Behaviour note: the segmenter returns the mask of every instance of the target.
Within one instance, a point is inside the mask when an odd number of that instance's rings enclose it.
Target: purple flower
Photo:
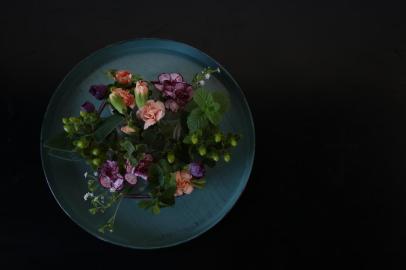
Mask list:
[[[132,166],[130,162],[127,159],[126,162],[126,173],[124,177],[124,178],[129,184],[134,185],[137,183],[137,175],[135,173],[135,166]]]
[[[193,177],[198,179],[204,177],[205,173],[205,168],[203,163],[199,162],[194,162],[189,164],[189,171],[190,173]]]
[[[108,87],[105,85],[92,85],[89,90],[89,91],[96,99],[101,100],[106,98],[108,93]]]
[[[165,104],[168,109],[175,112],[180,108],[182,108],[191,100],[193,92],[192,86],[184,81],[182,76],[177,73],[163,73],[158,76],[158,81],[154,81],[152,82],[157,90],[161,91],[163,95],[166,100]]]
[[[90,102],[87,101],[85,102],[81,105],[81,110],[86,112],[90,113],[95,111],[95,106]]]
[[[99,181],[101,185],[105,188],[110,189],[112,192],[120,190],[124,187],[124,181],[123,176],[119,173],[119,169],[117,161],[107,160],[103,165],[99,171]]]
[[[143,159],[139,161],[133,173],[137,176],[142,178],[145,180],[147,180],[148,176],[148,172],[149,168],[153,161],[153,157],[149,154],[144,154],[144,155]]]

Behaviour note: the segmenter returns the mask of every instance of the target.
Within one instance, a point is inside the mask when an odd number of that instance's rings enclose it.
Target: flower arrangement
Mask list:
[[[122,198],[139,199],[139,207],[150,210],[153,214],[158,214],[162,208],[174,205],[177,198],[191,194],[197,188],[203,188],[205,184],[205,175],[207,167],[213,167],[221,158],[228,163],[231,158],[230,149],[237,146],[239,135],[223,132],[219,127],[223,114],[228,110],[229,104],[228,96],[218,91],[209,91],[204,88],[205,82],[221,69],[207,68],[194,76],[189,84],[180,73],[161,73],[156,80],[148,81],[140,76],[125,70],[110,70],[106,73],[113,79],[109,85],[92,85],[88,91],[101,103],[97,108],[92,102],[86,101],[81,107],[80,116],[62,118],[64,132],[45,143],[50,155],[69,160],[85,160],[94,172],[84,174],[89,191],[83,196],[90,206],[90,214],[103,213],[109,208],[116,206],[113,216],[98,231],[113,231],[116,213]],[[111,115],[107,117],[100,116],[106,107],[110,108]]]

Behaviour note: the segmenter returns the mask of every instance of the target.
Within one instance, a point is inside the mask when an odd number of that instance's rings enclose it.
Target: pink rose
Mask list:
[[[121,70],[115,72],[115,78],[118,83],[126,85],[131,83],[132,75],[129,71]]]
[[[146,129],[150,126],[156,124],[159,120],[163,118],[165,114],[165,107],[163,103],[159,101],[149,100],[148,100],[143,107],[138,109],[137,114],[138,118],[139,118],[145,122],[144,127],[144,129]]]
[[[192,175],[186,170],[180,170],[182,171],[178,171],[175,173],[176,185],[176,189],[175,196],[180,196],[184,194],[189,194],[193,192],[193,186],[191,182],[192,178]]]

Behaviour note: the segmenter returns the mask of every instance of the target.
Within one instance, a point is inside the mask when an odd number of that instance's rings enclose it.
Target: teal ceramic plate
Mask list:
[[[254,159],[255,143],[254,125],[249,107],[241,90],[233,78],[220,64],[204,53],[186,44],[167,40],[153,39],[139,39],[115,44],[99,50],[82,61],[66,76],[53,95],[44,117],[41,133],[41,152],[43,168],[50,188],[59,205],[74,222],[93,235],[108,242],[127,247],[145,249],[158,248],[172,246],[189,240],[203,233],[219,222],[232,207],[242,192],[248,181]],[[61,118],[70,115],[77,115],[81,104],[85,100],[95,101],[88,92],[89,86],[98,83],[106,83],[110,80],[104,75],[107,69],[127,69],[142,75],[149,80],[154,79],[160,72],[179,72],[188,80],[192,80],[194,74],[207,67],[220,67],[221,71],[206,83],[208,88],[228,92],[231,100],[231,108],[222,121],[223,129],[242,134],[238,147],[233,150],[233,157],[230,163],[221,163],[214,169],[209,169],[207,175],[207,185],[205,189],[195,191],[192,195],[179,198],[173,208],[164,208],[159,216],[138,208],[136,200],[124,199],[117,213],[114,232],[103,234],[98,232],[98,228],[107,220],[111,212],[101,215],[90,215],[88,211],[88,203],[82,199],[87,190],[83,175],[85,171],[90,170],[83,162],[71,162],[58,159],[47,154],[47,149],[43,147],[42,143],[62,130]]]

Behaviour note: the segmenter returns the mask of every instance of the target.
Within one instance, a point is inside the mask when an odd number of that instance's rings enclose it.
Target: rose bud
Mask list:
[[[95,111],[95,106],[90,102],[87,101],[81,105],[81,110],[84,112],[90,113]]]
[[[136,129],[128,125],[124,126],[119,129],[124,133],[128,135],[130,135],[136,133]]]
[[[139,108],[140,108],[144,106],[148,98],[148,86],[147,82],[141,81],[137,81],[136,83],[135,92],[134,90],[135,94],[136,103],[138,107]]]
[[[94,96],[96,99],[101,100],[106,98],[107,96],[108,91],[108,87],[105,85],[92,85],[89,90],[90,94]]]
[[[131,83],[132,75],[129,71],[121,70],[118,71],[117,70],[114,76],[117,82],[120,84],[126,85]]]

